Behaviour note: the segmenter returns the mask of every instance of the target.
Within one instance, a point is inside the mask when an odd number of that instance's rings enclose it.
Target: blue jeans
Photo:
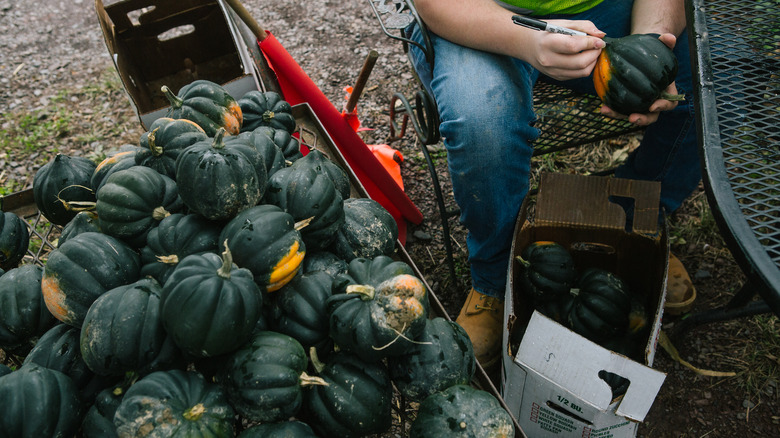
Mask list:
[[[514,227],[522,203],[528,191],[532,143],[540,134],[533,126],[536,117],[533,111],[532,88],[541,74],[526,62],[457,45],[431,33],[436,61],[432,70],[419,49],[412,46],[413,65],[425,87],[437,102],[441,122],[440,130],[448,155],[448,162],[455,198],[461,210],[460,222],[468,229],[467,243],[473,288],[482,293],[503,299]],[[697,186],[701,176],[697,144],[687,34],[682,34],[674,50],[680,64],[675,86],[687,98],[673,110],[662,113],[657,122],[646,128],[641,144],[617,170],[616,177],[662,182],[661,208],[670,215]],[[630,30],[631,0],[606,0],[582,14],[545,17],[590,20],[611,37],[625,36]],[[592,77],[562,82],[566,87],[595,95]],[[414,24],[407,30],[415,41],[422,42],[420,29]]]

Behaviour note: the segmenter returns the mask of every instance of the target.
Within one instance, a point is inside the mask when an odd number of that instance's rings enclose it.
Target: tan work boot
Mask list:
[[[696,290],[692,283],[690,277],[681,261],[674,255],[670,254],[667,283],[667,293],[664,308],[666,313],[673,315],[679,315],[690,311],[696,298]]]
[[[459,325],[464,328],[471,340],[476,358],[484,369],[496,364],[500,356],[500,346],[502,339],[502,333],[504,306],[504,301],[478,292],[472,288],[460,313],[456,320]]]

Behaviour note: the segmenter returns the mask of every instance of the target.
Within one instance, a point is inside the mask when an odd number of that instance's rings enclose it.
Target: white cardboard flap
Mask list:
[[[527,367],[565,388],[584,402],[599,410],[606,411],[610,406],[612,399],[611,390],[605,381],[598,377],[598,373],[602,370],[614,373],[627,379],[631,382],[616,410],[616,414],[637,421],[643,421],[665,379],[665,374],[613,352],[590,341],[536,311],[535,310],[529,323],[515,359],[520,366]]]

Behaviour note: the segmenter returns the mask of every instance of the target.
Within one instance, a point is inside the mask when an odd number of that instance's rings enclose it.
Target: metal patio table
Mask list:
[[[726,306],[689,315],[676,330],[681,331],[699,324],[770,312],[780,316],[780,3],[776,0],[686,0],[686,13],[692,57],[699,138],[704,183],[708,201],[718,226],[732,254],[746,276],[746,281]]]

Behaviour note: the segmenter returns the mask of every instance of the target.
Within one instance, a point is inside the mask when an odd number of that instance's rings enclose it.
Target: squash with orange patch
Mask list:
[[[227,241],[235,263],[239,266],[250,270],[254,276],[254,281],[263,291],[272,292],[279,289],[290,281],[298,272],[307,250],[298,227],[304,224],[297,224],[291,215],[275,205],[263,204],[242,211],[226,224],[220,234],[220,242]]]
[[[375,287],[367,284],[354,284],[347,286],[346,293],[333,295],[325,301],[329,315],[330,335],[339,348],[350,351],[367,362],[378,362],[384,358],[406,354],[415,343],[415,339],[422,333],[429,313],[427,289],[421,279],[409,274],[402,274],[387,279]]]
[[[654,34],[634,34],[619,38],[603,38],[607,44],[600,54],[594,69],[593,80],[596,92],[606,106],[621,114],[646,113],[653,102],[659,99],[684,100],[683,95],[671,95],[663,91],[674,81],[678,67],[677,60],[673,52]]]
[[[46,306],[55,318],[67,324],[80,328],[91,304],[102,294],[116,287],[132,283],[139,279],[141,266],[139,255],[129,245],[114,237],[99,232],[85,232],[73,237],[51,252],[44,268],[41,284],[41,289]]]
[[[238,135],[243,121],[243,116],[241,108],[235,98],[230,95],[221,85],[207,80],[196,80],[181,88],[176,95],[164,84],[161,89],[171,105],[165,117],[176,119],[185,119],[193,121],[201,127],[208,136],[214,136],[220,127],[224,128],[230,135]]]

